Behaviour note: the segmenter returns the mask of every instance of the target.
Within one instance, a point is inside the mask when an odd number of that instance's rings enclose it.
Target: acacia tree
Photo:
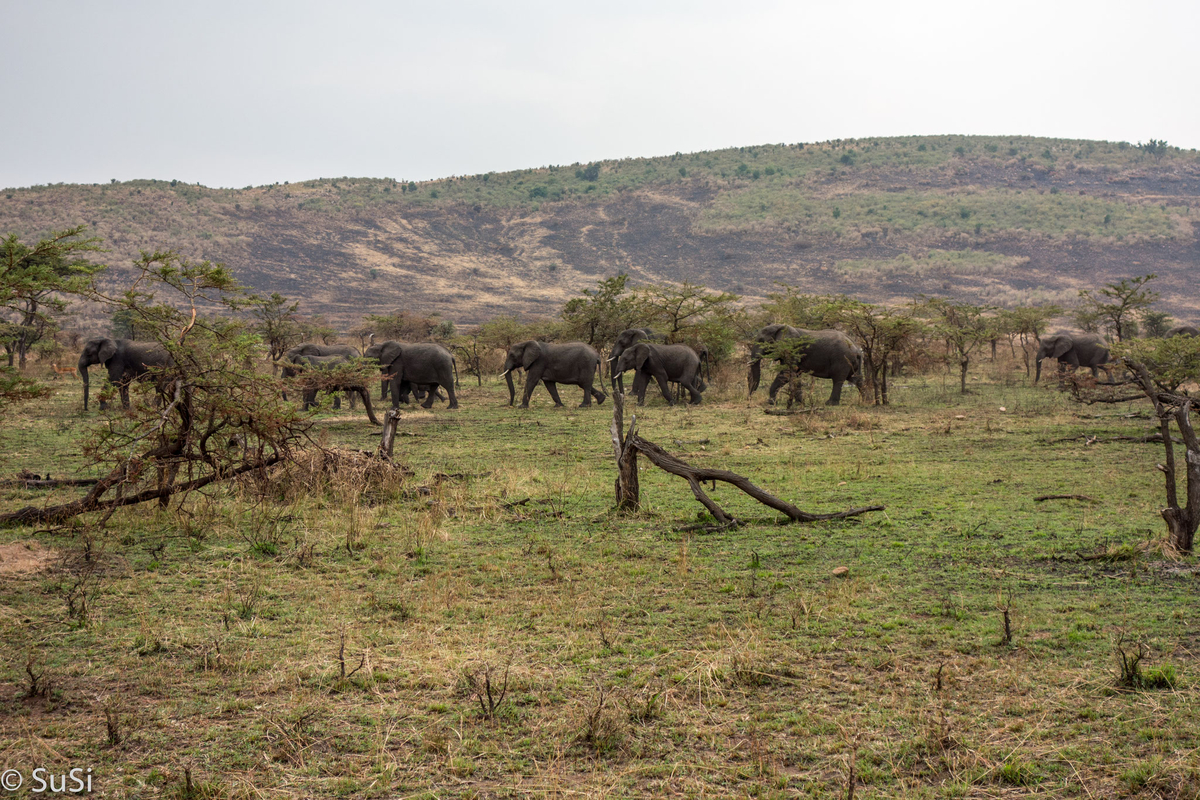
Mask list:
[[[919,306],[930,319],[933,332],[946,343],[948,356],[957,360],[960,368],[960,392],[967,395],[966,380],[972,353],[993,336],[993,326],[986,307],[936,298],[925,298]]]
[[[744,325],[745,314],[733,305],[741,298],[736,294],[712,291],[703,286],[684,282],[678,286],[666,285],[650,285],[639,288],[636,293],[642,314],[649,324],[663,332],[669,343],[686,343],[698,349],[705,348],[713,362],[720,362],[730,355]]]
[[[862,302],[848,298],[841,298],[833,308],[836,321],[841,327],[852,335],[862,349],[865,376],[871,386],[875,405],[885,405],[889,403],[887,379],[889,359],[903,348],[913,336],[923,329],[923,323],[914,317],[911,309],[891,309]]]
[[[767,301],[760,306],[759,322],[763,325],[774,323],[788,324],[801,329],[826,329],[834,327],[840,320],[843,297],[827,295],[805,294],[797,287],[785,284],[780,284],[783,291],[767,294]]]
[[[104,268],[82,258],[84,253],[103,252],[98,238],[83,238],[84,225],[54,233],[31,246],[21,243],[14,234],[0,241],[0,335],[9,350],[9,363],[0,367],[0,408],[46,395],[48,388],[39,381],[25,377],[13,364],[14,358],[19,358],[18,367],[24,369],[29,346],[56,327],[52,316],[66,309],[69,296],[90,297],[95,291],[94,278]]]
[[[254,297],[255,303],[251,310],[252,316],[258,320],[255,328],[268,347],[268,357],[272,363],[277,362],[289,348],[300,342],[302,330],[297,318],[299,302],[289,302],[289,299],[276,292],[266,298]]]
[[[1015,349],[1015,341],[1020,341],[1023,361],[1027,377],[1031,374],[1029,343],[1039,341],[1052,319],[1062,314],[1062,307],[1055,305],[1043,305],[1000,310],[996,317],[997,332],[1009,339],[1011,349]]]
[[[619,333],[638,324],[639,309],[635,297],[628,290],[628,274],[622,273],[612,277],[601,279],[595,289],[583,289],[582,296],[568,300],[559,315],[565,323],[565,334],[602,350],[615,340]]]
[[[42,337],[56,329],[54,316],[66,310],[69,296],[89,296],[94,290],[94,277],[105,268],[82,257],[84,253],[103,252],[98,237],[82,237],[86,227],[81,225],[54,233],[32,246],[21,243],[15,233],[0,241],[0,306],[6,318],[4,332],[9,351],[9,368],[15,359],[20,370],[25,370],[28,351]]]
[[[1182,553],[1190,553],[1193,549],[1195,534],[1200,524],[1200,443],[1190,417],[1195,397],[1181,387],[1191,382],[1200,371],[1200,337],[1179,336],[1168,339],[1145,339],[1119,347],[1119,359],[1131,372],[1142,391],[1152,402],[1158,419],[1165,453],[1163,463],[1156,466],[1164,474],[1166,505],[1161,514],[1167,526],[1170,544]],[[1179,468],[1172,432],[1173,423],[1186,449],[1182,461],[1184,474],[1183,505],[1180,505]]]
[[[1137,318],[1160,298],[1158,293],[1144,286],[1156,278],[1155,273],[1139,277],[1123,279],[1115,283],[1107,283],[1098,291],[1082,290],[1078,293],[1081,301],[1078,314],[1095,317],[1120,342],[1132,337],[1136,330]]]
[[[211,262],[190,263],[169,251],[144,253],[134,265],[139,274],[132,288],[120,296],[102,299],[129,312],[171,356],[171,365],[151,371],[153,390],[162,398],[159,403],[145,402],[143,391],[134,392],[135,403],[128,412],[113,412],[92,432],[83,452],[108,472],[85,496],[61,506],[23,509],[0,517],[0,524],[58,523],[79,514],[155,500],[165,505],[175,494],[199,490],[213,483],[250,472],[264,477],[269,467],[289,457],[309,440],[310,415],[280,398],[280,381],[253,370],[253,357],[260,340],[246,324],[230,316],[205,317],[199,313],[201,308],[222,307],[234,313],[250,302],[227,269]]]

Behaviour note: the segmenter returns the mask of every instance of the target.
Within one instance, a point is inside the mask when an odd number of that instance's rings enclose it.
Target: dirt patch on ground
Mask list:
[[[0,545],[0,576],[21,575],[35,573],[46,569],[55,559],[57,554],[52,550],[44,548],[37,542],[17,542]]]

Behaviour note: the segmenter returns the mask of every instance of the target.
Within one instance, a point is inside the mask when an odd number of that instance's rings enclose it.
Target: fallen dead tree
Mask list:
[[[614,410],[610,431],[618,468],[618,474],[615,486],[617,506],[622,511],[636,511],[640,506],[640,491],[637,472],[637,454],[642,454],[656,466],[671,474],[684,478],[698,501],[705,507],[718,523],[713,529],[735,527],[741,523],[726,512],[704,492],[702,484],[709,481],[715,487],[717,481],[731,484],[761,503],[785,514],[793,521],[808,522],[848,518],[869,512],[884,510],[885,506],[877,505],[828,514],[815,514],[807,512],[768,493],[743,476],[727,470],[694,467],[668,453],[656,444],[640,437],[636,431],[636,414],[631,420],[628,432],[624,432],[623,399],[620,394],[613,394]]]
[[[263,460],[245,464],[228,472],[212,473],[197,479],[181,483],[175,483],[129,495],[106,500],[101,499],[109,490],[126,483],[130,478],[126,467],[119,468],[97,482],[83,498],[63,504],[40,508],[27,506],[17,511],[0,516],[0,527],[39,524],[58,524],[81,514],[99,511],[109,511],[125,506],[156,500],[163,500],[175,494],[199,489],[219,480],[229,479],[256,470],[263,470],[279,462],[283,457],[276,455]]]

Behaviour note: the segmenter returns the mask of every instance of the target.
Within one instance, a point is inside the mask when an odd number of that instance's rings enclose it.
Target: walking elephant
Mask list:
[[[799,373],[810,373],[816,377],[832,380],[832,391],[826,405],[839,405],[843,385],[847,380],[862,391],[863,355],[861,349],[845,334],[836,330],[807,330],[781,324],[772,324],[761,329],[751,347],[751,359],[748,377],[749,394],[753,394],[759,384],[761,372],[761,361],[764,356],[775,358],[782,367],[769,389],[769,403],[773,404],[779,389],[791,381]],[[788,405],[792,405],[793,397],[789,396]]]
[[[284,379],[294,377],[297,373],[294,365],[301,363],[304,357],[313,356],[321,357],[340,356],[349,359],[362,357],[360,351],[351,345],[340,345],[309,342],[300,344],[286,351],[279,361],[283,365],[281,374]],[[334,409],[341,409],[341,396],[335,395],[334,402]],[[354,409],[355,394],[351,393],[350,397],[351,409]],[[283,399],[287,400],[286,390],[283,394]]]
[[[408,403],[408,394],[418,388],[424,388],[426,393],[422,408],[431,408],[439,386],[446,391],[451,410],[458,408],[456,393],[456,361],[452,353],[441,345],[432,343],[406,343],[390,340],[381,344],[372,344],[365,353],[365,358],[377,361],[383,374],[390,375],[389,382],[393,408],[397,408],[401,401]]]
[[[509,348],[502,373],[506,379],[510,395],[509,406],[513,405],[515,398],[515,389],[511,374],[512,370],[520,368],[526,370],[526,377],[521,408],[528,408],[531,395],[539,382],[544,383],[556,406],[563,406],[555,384],[562,383],[580,386],[583,390],[583,400],[580,407],[589,407],[594,396],[598,404],[603,402],[606,395],[594,388],[594,382],[600,363],[600,358],[596,350],[582,342],[552,344],[531,340],[513,345]]]
[[[701,375],[701,359],[691,347],[684,345],[663,345],[640,341],[623,352],[616,364],[616,375],[631,369],[637,370],[632,387],[639,406],[644,404],[646,389],[651,378],[655,379],[669,405],[675,404],[667,382],[674,382],[680,385],[679,400],[685,387],[689,391],[691,405],[701,404],[701,394],[706,387]]]
[[[610,382],[614,390],[623,394],[624,390],[623,381],[623,371],[616,370],[616,362],[625,351],[639,341],[648,341],[658,343],[666,343],[666,337],[659,334],[650,328],[631,328],[622,331],[615,340],[607,360],[610,372]]]
[[[1081,366],[1090,368],[1094,378],[1098,377],[1098,369],[1104,368],[1110,381],[1112,380],[1109,349],[1102,337],[1093,333],[1079,333],[1068,332],[1048,335],[1041,338],[1036,358],[1035,385],[1040,378],[1042,359],[1050,358],[1057,359],[1060,377],[1064,376],[1069,367],[1073,370]]]
[[[84,410],[88,408],[90,389],[88,367],[99,363],[107,368],[110,382],[118,387],[123,407],[128,409],[130,404],[128,388],[131,381],[148,379],[150,369],[159,369],[174,366],[174,362],[170,355],[160,344],[153,342],[138,342],[125,339],[113,339],[105,337],[96,337],[86,342],[78,360],[77,369],[82,379],[84,391]],[[100,408],[105,411],[106,403],[101,400]]]
[[[334,385],[327,385],[328,381],[322,381],[318,375],[311,385],[304,386],[303,393],[304,409],[307,410],[316,404],[316,393],[321,389],[331,392],[346,392],[352,397],[356,394],[361,397],[368,417],[373,424],[380,425],[380,421],[375,416],[366,382],[357,378],[350,382],[340,382]],[[285,369],[285,377],[300,377],[302,381],[304,373],[310,371],[331,371],[353,363],[350,357],[343,355],[300,355]]]

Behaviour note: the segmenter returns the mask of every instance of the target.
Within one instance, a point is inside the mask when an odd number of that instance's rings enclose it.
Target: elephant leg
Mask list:
[[[380,400],[382,401],[388,399],[390,388],[390,380],[385,378],[380,380]]]
[[[383,424],[377,418],[373,410],[370,394],[365,385],[351,390],[351,397],[357,394],[362,398],[364,408],[371,423],[375,425],[379,425]]]
[[[833,379],[833,386],[831,395],[825,404],[835,406],[840,404],[840,397],[844,380]]]
[[[700,405],[702,401],[701,393],[702,389],[696,386],[694,382],[690,384],[684,384],[684,388],[688,390],[690,397],[689,403],[692,405]]]
[[[544,366],[539,367],[536,363],[532,368],[526,371],[522,398],[521,408],[528,409],[530,400],[533,392],[541,381],[541,376],[544,371]]]
[[[676,404],[668,382],[665,375],[660,373],[654,376],[663,395],[670,407]]]
[[[349,395],[350,404],[350,408],[352,411],[356,409],[357,401],[359,396],[357,391],[350,391],[346,393]]]
[[[775,403],[778,392],[782,387],[791,381],[793,374],[790,369],[784,369],[779,372],[769,388],[768,399],[768,404],[772,405]]]
[[[122,404],[123,409],[129,409],[130,407],[129,388],[127,383],[122,382],[118,385],[118,389]]]
[[[426,409],[430,409],[432,406],[436,398],[436,386],[432,385],[419,385],[414,388],[418,391],[423,389],[425,398],[420,406]]]
[[[637,371],[631,386],[631,390],[637,400],[637,405],[641,406],[644,405],[646,391],[648,384],[648,378],[643,372]]]
[[[341,396],[340,391],[334,391],[333,408],[336,410],[340,410],[341,406]]]
[[[542,381],[553,400],[556,407],[564,407],[558,392],[556,382],[549,380],[544,380]]]
[[[303,397],[303,410],[307,411],[316,405],[316,390],[309,390],[305,389]]]
[[[444,385],[449,403],[448,406],[449,409],[458,409],[458,404],[456,394],[452,380],[449,384]]]
[[[596,399],[597,404],[603,404],[607,396],[601,391],[596,389],[592,386],[587,386],[587,392]]]

